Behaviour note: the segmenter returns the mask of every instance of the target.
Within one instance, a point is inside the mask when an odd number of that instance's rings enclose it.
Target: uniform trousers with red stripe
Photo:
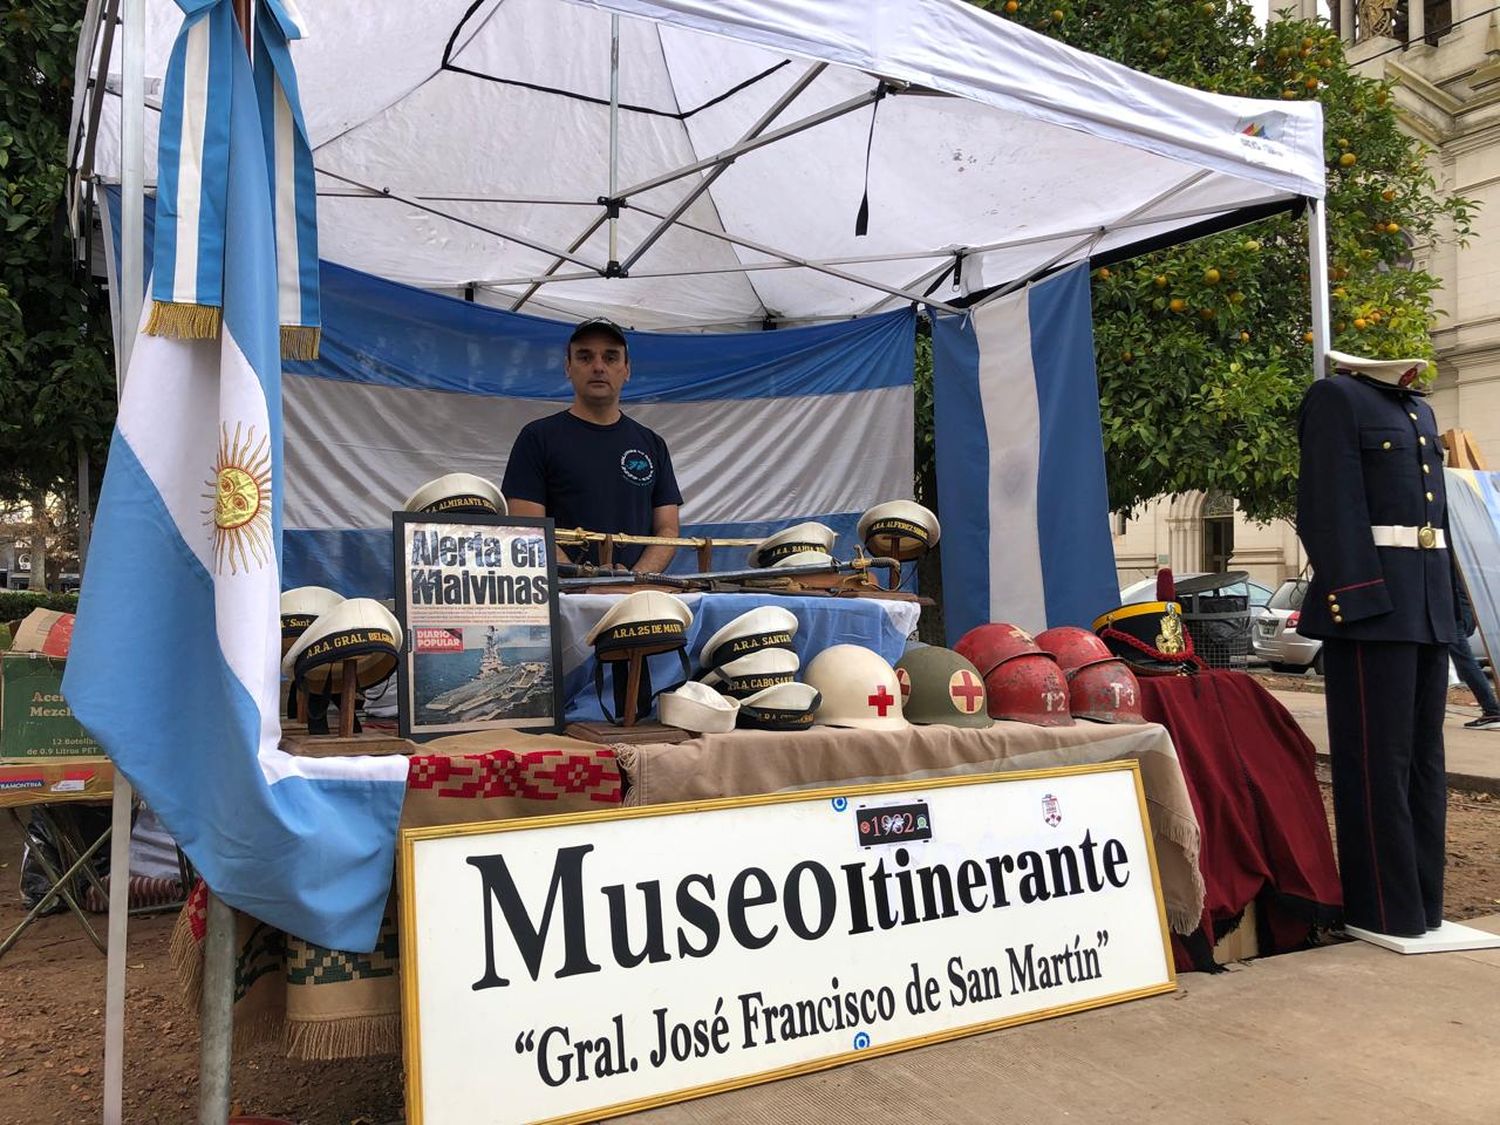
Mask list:
[[[1418,936],[1441,923],[1445,843],[1446,786],[1442,730],[1448,683],[1447,646],[1401,642],[1326,640],[1323,651],[1339,866],[1344,895],[1346,924],[1391,935]]]

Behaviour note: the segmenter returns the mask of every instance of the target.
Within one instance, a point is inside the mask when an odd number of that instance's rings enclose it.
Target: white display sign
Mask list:
[[[593,1119],[994,1028],[1173,990],[1175,978],[1138,768],[1124,762],[1047,771],[943,779],[402,832],[401,856],[402,953],[408,1118],[415,1125]]]

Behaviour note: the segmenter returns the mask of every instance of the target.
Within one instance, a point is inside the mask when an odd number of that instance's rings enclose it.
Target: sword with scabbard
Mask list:
[[[871,569],[884,569],[888,571],[892,588],[899,582],[901,563],[895,559],[859,557],[850,561],[777,568],[760,568],[680,574],[611,571],[607,568],[576,564],[558,564],[559,586],[565,592],[631,585],[657,586],[694,591],[757,591],[774,590],[796,584],[798,579],[839,575],[866,576]],[[798,593],[833,592],[812,588],[798,589]]]

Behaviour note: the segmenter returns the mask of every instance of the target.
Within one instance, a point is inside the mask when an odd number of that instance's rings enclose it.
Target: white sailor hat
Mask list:
[[[322,586],[310,585],[291,589],[281,593],[279,606],[283,656],[295,640],[322,614],[344,600],[343,596],[332,590]]]
[[[423,484],[407,498],[404,507],[405,511],[438,514],[481,514],[508,515],[507,504],[499,489],[490,481],[471,473],[457,472],[438,477]]]
[[[737,723],[740,728],[782,731],[803,730],[812,726],[822,698],[817,690],[806,683],[792,682],[766,688],[741,700]]]
[[[314,692],[339,687],[342,662],[348,658],[357,661],[357,683],[362,689],[384,681],[396,669],[402,644],[402,630],[395,616],[378,601],[368,598],[353,598],[341,601],[320,615],[296,640],[283,658],[281,671],[296,682],[306,683]]]
[[[764,539],[750,551],[749,562],[752,567],[767,567],[790,555],[810,551],[831,552],[838,534],[826,525],[815,522],[805,522],[791,526]]]
[[[731,661],[706,673],[701,682],[728,695],[741,698],[751,695],[765,688],[793,681],[800,666],[800,659],[795,651],[783,648],[765,648]]]
[[[798,552],[781,557],[771,565],[770,569],[810,566],[822,566],[831,567],[836,565],[836,559],[832,554],[821,550],[808,550]]]
[[[660,721],[667,725],[699,733],[726,733],[734,728],[740,707],[738,699],[723,695],[701,682],[687,681],[673,691],[663,693],[658,699]]]
[[[798,627],[797,618],[785,607],[773,605],[762,605],[736,617],[713,634],[699,651],[699,665],[706,669],[715,669],[741,657],[765,648],[790,648]]]
[[[650,654],[686,647],[686,631],[692,620],[692,614],[687,605],[674,595],[659,591],[645,590],[627,595],[611,607],[585,636],[585,643],[593,646],[600,660],[623,659],[631,650],[642,650]]]
[[[938,519],[929,509],[913,501],[897,500],[876,505],[864,513],[856,527],[859,537],[873,555],[905,561],[919,558],[938,542],[941,533]]]
[[[1358,374],[1364,374],[1381,382],[1400,387],[1410,387],[1421,380],[1430,361],[1420,358],[1395,359],[1391,360],[1357,356],[1329,349],[1327,356],[1337,370]]]

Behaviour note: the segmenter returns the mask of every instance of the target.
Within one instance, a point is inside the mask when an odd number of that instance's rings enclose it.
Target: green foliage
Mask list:
[[[90,303],[92,286],[71,262],[66,222],[67,133],[73,89],[72,66],[81,6],[69,0],[33,0],[0,8],[0,253],[0,502],[25,498],[73,479],[80,442],[101,466],[113,419],[115,400],[106,322]]]
[[[1282,216],[1094,272],[1094,329],[1111,505],[1127,512],[1155,497],[1199,489],[1228,491],[1249,517],[1264,520],[1287,516],[1294,509],[1297,471],[1296,410],[1313,371],[1305,221]],[[1409,267],[1410,246],[1468,237],[1475,202],[1440,196],[1420,144],[1399,131],[1391,85],[1362,77],[1348,67],[1338,37],[1324,24],[1280,19],[1261,28],[1244,2],[1161,0],[993,0],[978,5],[1064,42],[1173,81],[1218,93],[1279,100],[1319,99],[1324,109],[1333,347],[1380,357],[1430,356],[1435,277]]]
[[[33,609],[42,608],[72,613],[77,611],[78,597],[77,593],[55,594],[26,591],[0,590],[0,623],[24,619]]]

